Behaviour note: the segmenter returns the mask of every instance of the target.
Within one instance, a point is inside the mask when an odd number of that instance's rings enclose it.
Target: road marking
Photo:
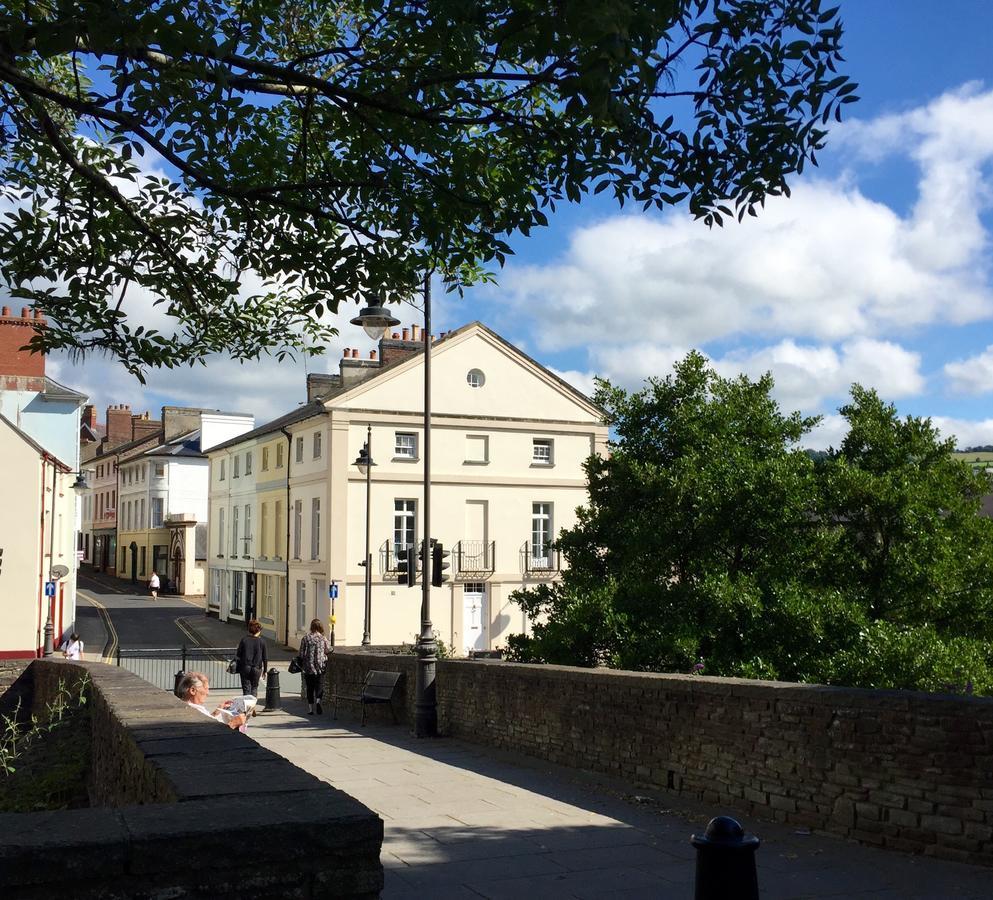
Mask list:
[[[197,636],[190,630],[181,617],[177,617],[174,621],[174,623],[179,630],[192,642],[194,646],[200,647],[201,645]]]
[[[77,594],[82,597],[90,603],[97,609],[109,638],[109,650],[103,654],[102,661],[106,663],[114,663],[119,640],[117,632],[114,626],[107,608],[101,603],[81,589],[77,589]]]

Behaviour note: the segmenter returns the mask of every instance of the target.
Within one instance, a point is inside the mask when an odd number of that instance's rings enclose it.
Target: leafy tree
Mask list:
[[[145,366],[197,361],[219,349],[241,358],[314,346],[334,331],[321,320],[344,300],[398,299],[435,269],[454,290],[484,277],[510,253],[503,237],[545,225],[547,211],[592,189],[657,208],[687,200],[690,211],[710,224],[755,211],[768,195],[788,193],[787,178],[814,160],[826,137],[821,124],[854,99],[855,85],[837,71],[842,31],[837,9],[821,9],[820,0],[569,0],[560,4],[515,0],[308,3],[301,0],[11,0],[0,9],[0,188],[9,208],[0,230],[0,275],[15,296],[35,301],[53,320],[35,347],[109,350],[137,374]],[[136,290],[153,299],[165,324],[147,330],[128,317]]]
[[[706,673],[884,687],[959,688],[993,693],[993,522],[978,515],[980,498],[991,489],[990,480],[954,459],[929,420],[899,417],[871,391],[853,386],[852,401],[841,410],[851,428],[841,447],[814,461],[797,443],[817,420],[782,414],[770,395],[773,379],[723,379],[695,352],[676,365],[674,374],[631,394],[602,382],[597,395],[615,437],[609,458],[588,460],[590,503],[579,511],[577,527],[562,533],[557,543],[570,563],[560,582],[517,594],[533,623],[532,634],[511,639],[512,655],[521,660],[686,672],[702,659]]]

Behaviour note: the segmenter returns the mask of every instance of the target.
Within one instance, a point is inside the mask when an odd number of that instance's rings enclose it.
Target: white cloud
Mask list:
[[[947,363],[944,367],[944,373],[950,384],[952,390],[960,393],[981,394],[993,391],[993,345],[989,345],[983,352],[972,357]]]
[[[979,446],[993,444],[993,419],[988,419],[976,421],[940,416],[933,416],[932,421],[943,437],[955,437],[958,448],[964,448],[968,446]]]

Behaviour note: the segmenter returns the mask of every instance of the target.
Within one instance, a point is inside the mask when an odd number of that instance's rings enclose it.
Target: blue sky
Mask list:
[[[793,199],[770,201],[760,219],[711,231],[679,208],[661,214],[620,211],[604,195],[556,212],[546,230],[510,241],[517,254],[499,275],[499,286],[473,289],[464,299],[438,298],[436,317],[440,331],[478,318],[584,390],[598,374],[635,389],[648,375],[663,375],[691,347],[702,350],[723,374],[773,372],[783,407],[825,415],[824,425],[808,441],[813,446],[836,444],[844,431],[836,412],[853,380],[875,387],[903,413],[930,416],[962,445],[993,442],[993,267],[990,263],[993,209],[993,3],[986,0],[842,0],[848,73],[859,83],[859,97],[819,158],[820,165],[793,182]],[[53,375],[88,392],[99,407],[123,401],[140,410],[172,403],[244,410],[264,421],[304,400],[304,362],[241,365],[220,358],[201,369],[151,373],[145,389],[108,360],[92,359],[77,367],[57,358],[49,364]],[[313,371],[335,371],[343,346],[367,351],[371,344],[346,323],[355,310],[347,305],[340,336],[324,359],[306,363]]]

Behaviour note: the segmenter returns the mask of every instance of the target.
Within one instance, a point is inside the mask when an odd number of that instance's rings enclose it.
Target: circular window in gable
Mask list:
[[[485,383],[485,375],[480,369],[474,368],[467,373],[467,382],[470,387],[477,388],[482,387]]]

